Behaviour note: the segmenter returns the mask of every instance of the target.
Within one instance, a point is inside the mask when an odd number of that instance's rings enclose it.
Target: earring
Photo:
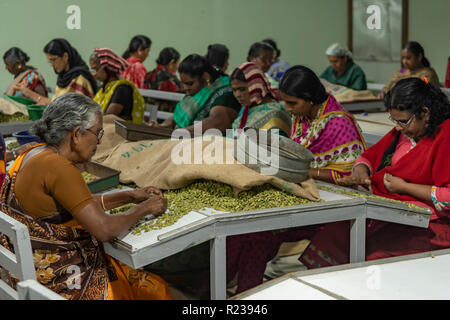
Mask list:
[[[208,86],[212,83],[210,83],[210,79],[207,79],[207,84]]]

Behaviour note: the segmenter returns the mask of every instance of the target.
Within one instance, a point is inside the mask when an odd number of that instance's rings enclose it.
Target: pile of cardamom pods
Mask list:
[[[165,195],[168,200],[168,211],[155,219],[150,220],[144,219],[138,222],[133,228],[131,232],[135,235],[140,235],[141,233],[159,229],[172,225],[183,216],[194,210],[199,210],[205,208],[211,208],[215,210],[233,213],[238,212],[290,206],[312,203],[311,201],[285,192],[269,184],[254,187],[247,191],[242,191],[236,197],[232,187],[226,184],[208,180],[199,180],[184,188],[166,191]],[[109,211],[112,215],[128,210],[134,204],[128,204]]]
[[[30,117],[19,112],[18,112],[12,115],[6,115],[2,113],[0,113],[0,122],[25,122],[30,121]]]
[[[91,182],[97,180],[95,179],[99,178],[94,175],[86,171],[83,171],[81,174],[83,178],[86,183],[87,184]]]

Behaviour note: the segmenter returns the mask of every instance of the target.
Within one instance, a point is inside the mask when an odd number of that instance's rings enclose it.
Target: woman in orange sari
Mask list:
[[[84,95],[73,93],[68,93],[54,100],[45,110],[42,118],[33,125],[32,130],[45,143],[35,145],[21,154],[16,160],[8,172],[1,190],[0,206],[2,211],[27,226],[29,230],[37,280],[48,288],[68,299],[77,300],[126,299],[171,299],[171,294],[165,282],[159,276],[140,270],[135,270],[106,255],[100,242],[110,241],[133,226],[141,218],[150,214],[157,216],[165,212],[167,205],[167,200],[159,189],[151,187],[105,195],[92,195],[83,179],[80,171],[76,165],[90,162],[103,135],[102,111],[99,105]],[[137,204],[123,214],[109,215],[104,212],[127,203]],[[18,280],[0,268],[0,278],[13,286]],[[0,240],[3,246],[12,249],[11,241],[3,235]],[[80,275],[75,284],[71,282],[75,270]]]

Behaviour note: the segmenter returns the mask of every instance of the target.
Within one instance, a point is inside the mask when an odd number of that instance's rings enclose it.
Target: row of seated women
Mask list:
[[[129,88],[132,84],[137,88],[146,88],[174,92],[185,92],[185,88],[181,84],[176,75],[180,61],[180,54],[174,48],[168,47],[161,51],[157,60],[157,67],[148,73],[143,63],[149,55],[152,42],[147,36],[139,35],[132,38],[128,48],[122,57],[127,61],[116,76],[130,81]],[[54,39],[45,46],[44,53],[58,75],[57,85],[53,98],[66,92],[79,92],[92,97],[96,92],[99,85],[89,73],[87,66],[76,50],[64,39]],[[5,92],[9,95],[24,96],[33,100],[37,104],[45,105],[52,101],[48,97],[45,81],[37,69],[26,64],[29,58],[22,50],[14,47],[7,51],[3,57],[7,70],[14,75],[14,79]],[[363,90],[367,88],[365,75],[361,68],[353,62],[351,52],[343,45],[337,43],[330,46],[325,52],[331,65],[322,73],[320,77],[330,82],[358,90]],[[425,56],[424,49],[419,43],[413,41],[406,44],[402,51],[402,64],[403,68],[395,73],[390,81],[379,93],[379,97],[383,98],[386,93],[398,80],[408,77],[421,77],[426,76],[434,85],[439,86],[439,81],[436,73]],[[281,53],[274,40],[266,39],[251,45],[248,55],[247,61],[256,63],[263,71],[275,94],[277,94],[278,81],[290,65],[279,57]],[[206,60],[220,73],[225,74],[228,67],[229,51],[226,46],[219,44],[209,45]],[[173,112],[174,104],[161,101],[151,101],[159,106],[161,110]],[[130,104],[131,95],[127,94],[127,103]],[[132,118],[129,111],[126,118]],[[121,93],[125,87],[121,87]]]

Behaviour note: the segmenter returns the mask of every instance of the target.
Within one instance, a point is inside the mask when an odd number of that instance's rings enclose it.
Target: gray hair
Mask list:
[[[329,56],[335,56],[340,57],[347,56],[351,59],[353,58],[352,54],[345,45],[339,43],[335,43],[333,44],[327,48],[326,53]]]
[[[45,108],[42,118],[34,122],[30,131],[37,136],[48,145],[59,146],[69,132],[80,125],[81,130],[85,131],[95,125],[97,114],[102,114],[102,109],[97,103],[88,97],[77,93],[67,93],[58,97]]]

